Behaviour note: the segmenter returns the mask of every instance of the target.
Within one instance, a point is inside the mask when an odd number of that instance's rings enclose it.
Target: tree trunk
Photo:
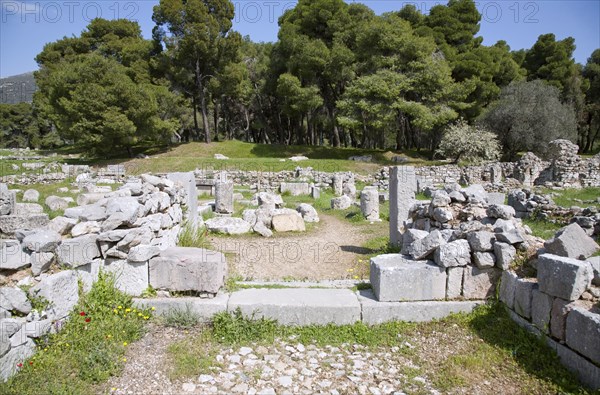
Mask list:
[[[214,107],[213,114],[213,119],[215,131],[215,141],[219,141],[219,134],[218,136],[219,130],[219,107],[218,102],[213,102]]]
[[[333,128],[332,132],[333,142],[332,142],[334,147],[339,147],[340,145],[340,139],[338,127],[336,122],[335,109],[330,107],[326,107]]]
[[[196,97],[194,96],[192,97],[193,105],[193,113],[194,125],[194,129],[195,138],[197,139],[199,135],[199,128],[197,114],[197,104]],[[192,141],[194,138],[194,137],[192,137]]]
[[[201,108],[202,116],[203,127],[205,135],[205,143],[211,143],[211,134],[210,127],[208,121],[207,109],[204,84],[202,80],[202,76],[200,70],[200,61],[198,58],[196,61],[196,77],[198,88],[200,96],[200,104]]]

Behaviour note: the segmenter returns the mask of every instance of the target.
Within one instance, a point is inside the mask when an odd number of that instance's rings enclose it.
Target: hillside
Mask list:
[[[22,102],[31,102],[35,91],[37,89],[32,71],[27,73],[21,74],[0,79],[0,104],[16,104]]]

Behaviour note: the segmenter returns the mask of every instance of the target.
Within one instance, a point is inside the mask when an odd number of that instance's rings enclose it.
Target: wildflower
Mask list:
[[[84,316],[87,314],[83,311],[79,313],[80,316]]]
[[[155,307],[152,307],[151,310],[154,311],[156,310]]]
[[[33,365],[33,361],[29,361],[29,365]]]
[[[148,320],[149,318],[149,316],[144,316],[144,318],[143,316],[144,320]]]
[[[18,363],[16,366],[19,368],[20,368],[24,365],[22,363]]]
[[[144,315],[140,312],[138,312],[138,316],[140,317]]]
[[[85,317],[85,322],[88,323],[91,321],[91,318],[87,317],[86,319]]]
[[[116,314],[118,314],[118,310],[117,309],[113,309],[113,312]]]
[[[132,311],[131,310],[130,308],[129,308],[128,308],[125,310],[127,313]]]
[[[126,362],[127,360],[127,358],[123,358],[123,362]]]
[[[119,304],[118,309],[122,309],[122,306],[120,305]]]
[[[123,342],[123,346],[127,346],[129,344],[127,342]]]

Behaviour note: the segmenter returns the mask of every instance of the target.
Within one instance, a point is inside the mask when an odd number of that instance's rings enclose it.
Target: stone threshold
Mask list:
[[[203,322],[209,322],[214,314],[225,311],[233,312],[239,308],[245,317],[257,319],[264,318],[273,319],[284,325],[300,326],[333,324],[338,325],[352,324],[360,321],[370,325],[393,321],[423,322],[443,318],[453,313],[470,312],[478,305],[486,302],[481,300],[469,301],[428,301],[380,302],[376,300],[371,290],[354,291],[346,288],[308,288],[254,288],[244,289],[230,293],[220,293],[211,299],[192,297],[185,297],[134,299],[134,305],[139,308],[155,308],[155,315],[166,315],[170,310],[193,311]]]

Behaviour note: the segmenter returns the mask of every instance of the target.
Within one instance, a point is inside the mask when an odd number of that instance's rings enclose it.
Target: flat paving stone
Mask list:
[[[362,308],[362,321],[366,324],[373,325],[391,321],[401,321],[420,322],[429,321],[445,317],[453,313],[466,312],[470,312],[477,306],[486,302],[484,301],[422,301],[400,302],[380,302],[376,300],[372,290],[357,291],[359,301]]]
[[[154,314],[162,316],[166,315],[169,311],[176,310],[184,311],[188,308],[197,315],[200,321],[208,322],[212,319],[213,315],[227,310],[227,305],[229,298],[229,294],[218,294],[213,298],[185,297],[163,298],[152,298],[146,299],[138,298],[134,298],[134,306],[138,308],[155,308]]]
[[[227,311],[234,311],[239,307],[244,316],[258,319],[262,317],[276,320],[283,325],[293,325],[297,326],[314,324],[321,325],[332,323],[339,325],[351,324],[361,320],[361,307],[356,295],[350,289],[321,289],[291,288],[289,289],[246,289],[232,293],[228,305]]]

